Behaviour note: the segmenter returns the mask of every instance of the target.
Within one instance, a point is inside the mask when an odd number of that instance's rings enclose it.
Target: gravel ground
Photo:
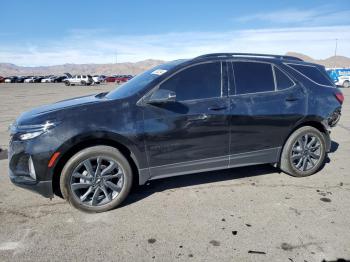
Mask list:
[[[315,261],[343,259],[350,259],[350,176],[349,172],[350,130],[350,89],[343,90],[346,97],[341,121],[332,134],[333,144],[328,163],[319,173],[313,176],[299,179],[288,176],[268,165],[209,172],[154,181],[137,189],[122,207],[112,211],[100,214],[88,214],[75,210],[61,199],[55,198],[51,201],[12,185],[7,176],[7,159],[0,160],[0,261],[72,261],[76,260],[99,261],[292,261]],[[19,113],[32,107],[71,97],[100,92],[112,89],[113,85],[86,87],[68,87],[58,84],[0,84],[0,147],[6,149],[8,140],[7,127]]]

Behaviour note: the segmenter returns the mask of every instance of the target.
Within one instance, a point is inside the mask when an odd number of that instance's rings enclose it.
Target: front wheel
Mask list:
[[[69,81],[65,81],[65,84],[66,86],[70,86],[70,82]]]
[[[343,84],[344,89],[345,88],[349,88],[350,86],[350,82],[348,81],[344,81]]]
[[[82,150],[76,154],[67,162],[62,171],[60,182],[61,191],[64,198],[70,202],[75,207],[81,210],[89,212],[102,212],[110,210],[120,205],[129,194],[132,184],[132,173],[130,165],[125,157],[115,148],[107,146],[94,146]]]
[[[326,142],[324,136],[320,131],[313,127],[309,126],[305,126],[296,130],[288,139],[283,148],[280,163],[280,169],[286,173],[293,176],[298,177],[303,177],[311,175],[317,172],[323,166],[326,154]]]

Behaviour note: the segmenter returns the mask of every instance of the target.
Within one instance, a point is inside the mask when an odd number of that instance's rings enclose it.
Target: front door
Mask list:
[[[172,91],[176,93],[176,101],[158,105],[154,105],[148,104],[144,105],[144,117],[145,141],[150,169],[151,178],[184,174],[198,171],[202,171],[228,167],[229,139],[229,123],[228,118],[229,106],[229,102],[222,79],[222,66],[221,62],[210,62],[190,66],[180,71],[159,85],[159,89],[163,89]]]

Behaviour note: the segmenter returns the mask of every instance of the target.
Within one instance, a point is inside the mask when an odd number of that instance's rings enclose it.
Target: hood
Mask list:
[[[65,100],[61,101],[51,104],[38,107],[24,113],[17,119],[17,123],[20,124],[28,122],[32,122],[32,120],[37,119],[38,121],[42,121],[42,118],[52,117],[54,118],[56,114],[60,111],[67,109],[98,103],[108,100],[98,95],[91,95]]]

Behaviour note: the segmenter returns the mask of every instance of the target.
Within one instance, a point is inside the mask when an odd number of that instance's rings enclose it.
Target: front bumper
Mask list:
[[[54,196],[53,192],[52,183],[52,176],[47,166],[51,153],[39,145],[42,143],[37,143],[33,144],[33,141],[11,141],[9,147],[8,151],[9,167],[9,177],[12,183],[19,187],[27,189],[37,193],[45,197],[50,198]],[[31,159],[35,173],[35,177],[31,176],[31,172],[30,168],[29,159]]]
[[[52,185],[52,181],[36,181],[30,180],[25,176],[18,176],[11,174],[11,170],[9,175],[11,182],[17,186],[37,193],[45,197],[49,198],[53,198],[54,194],[53,193]]]

